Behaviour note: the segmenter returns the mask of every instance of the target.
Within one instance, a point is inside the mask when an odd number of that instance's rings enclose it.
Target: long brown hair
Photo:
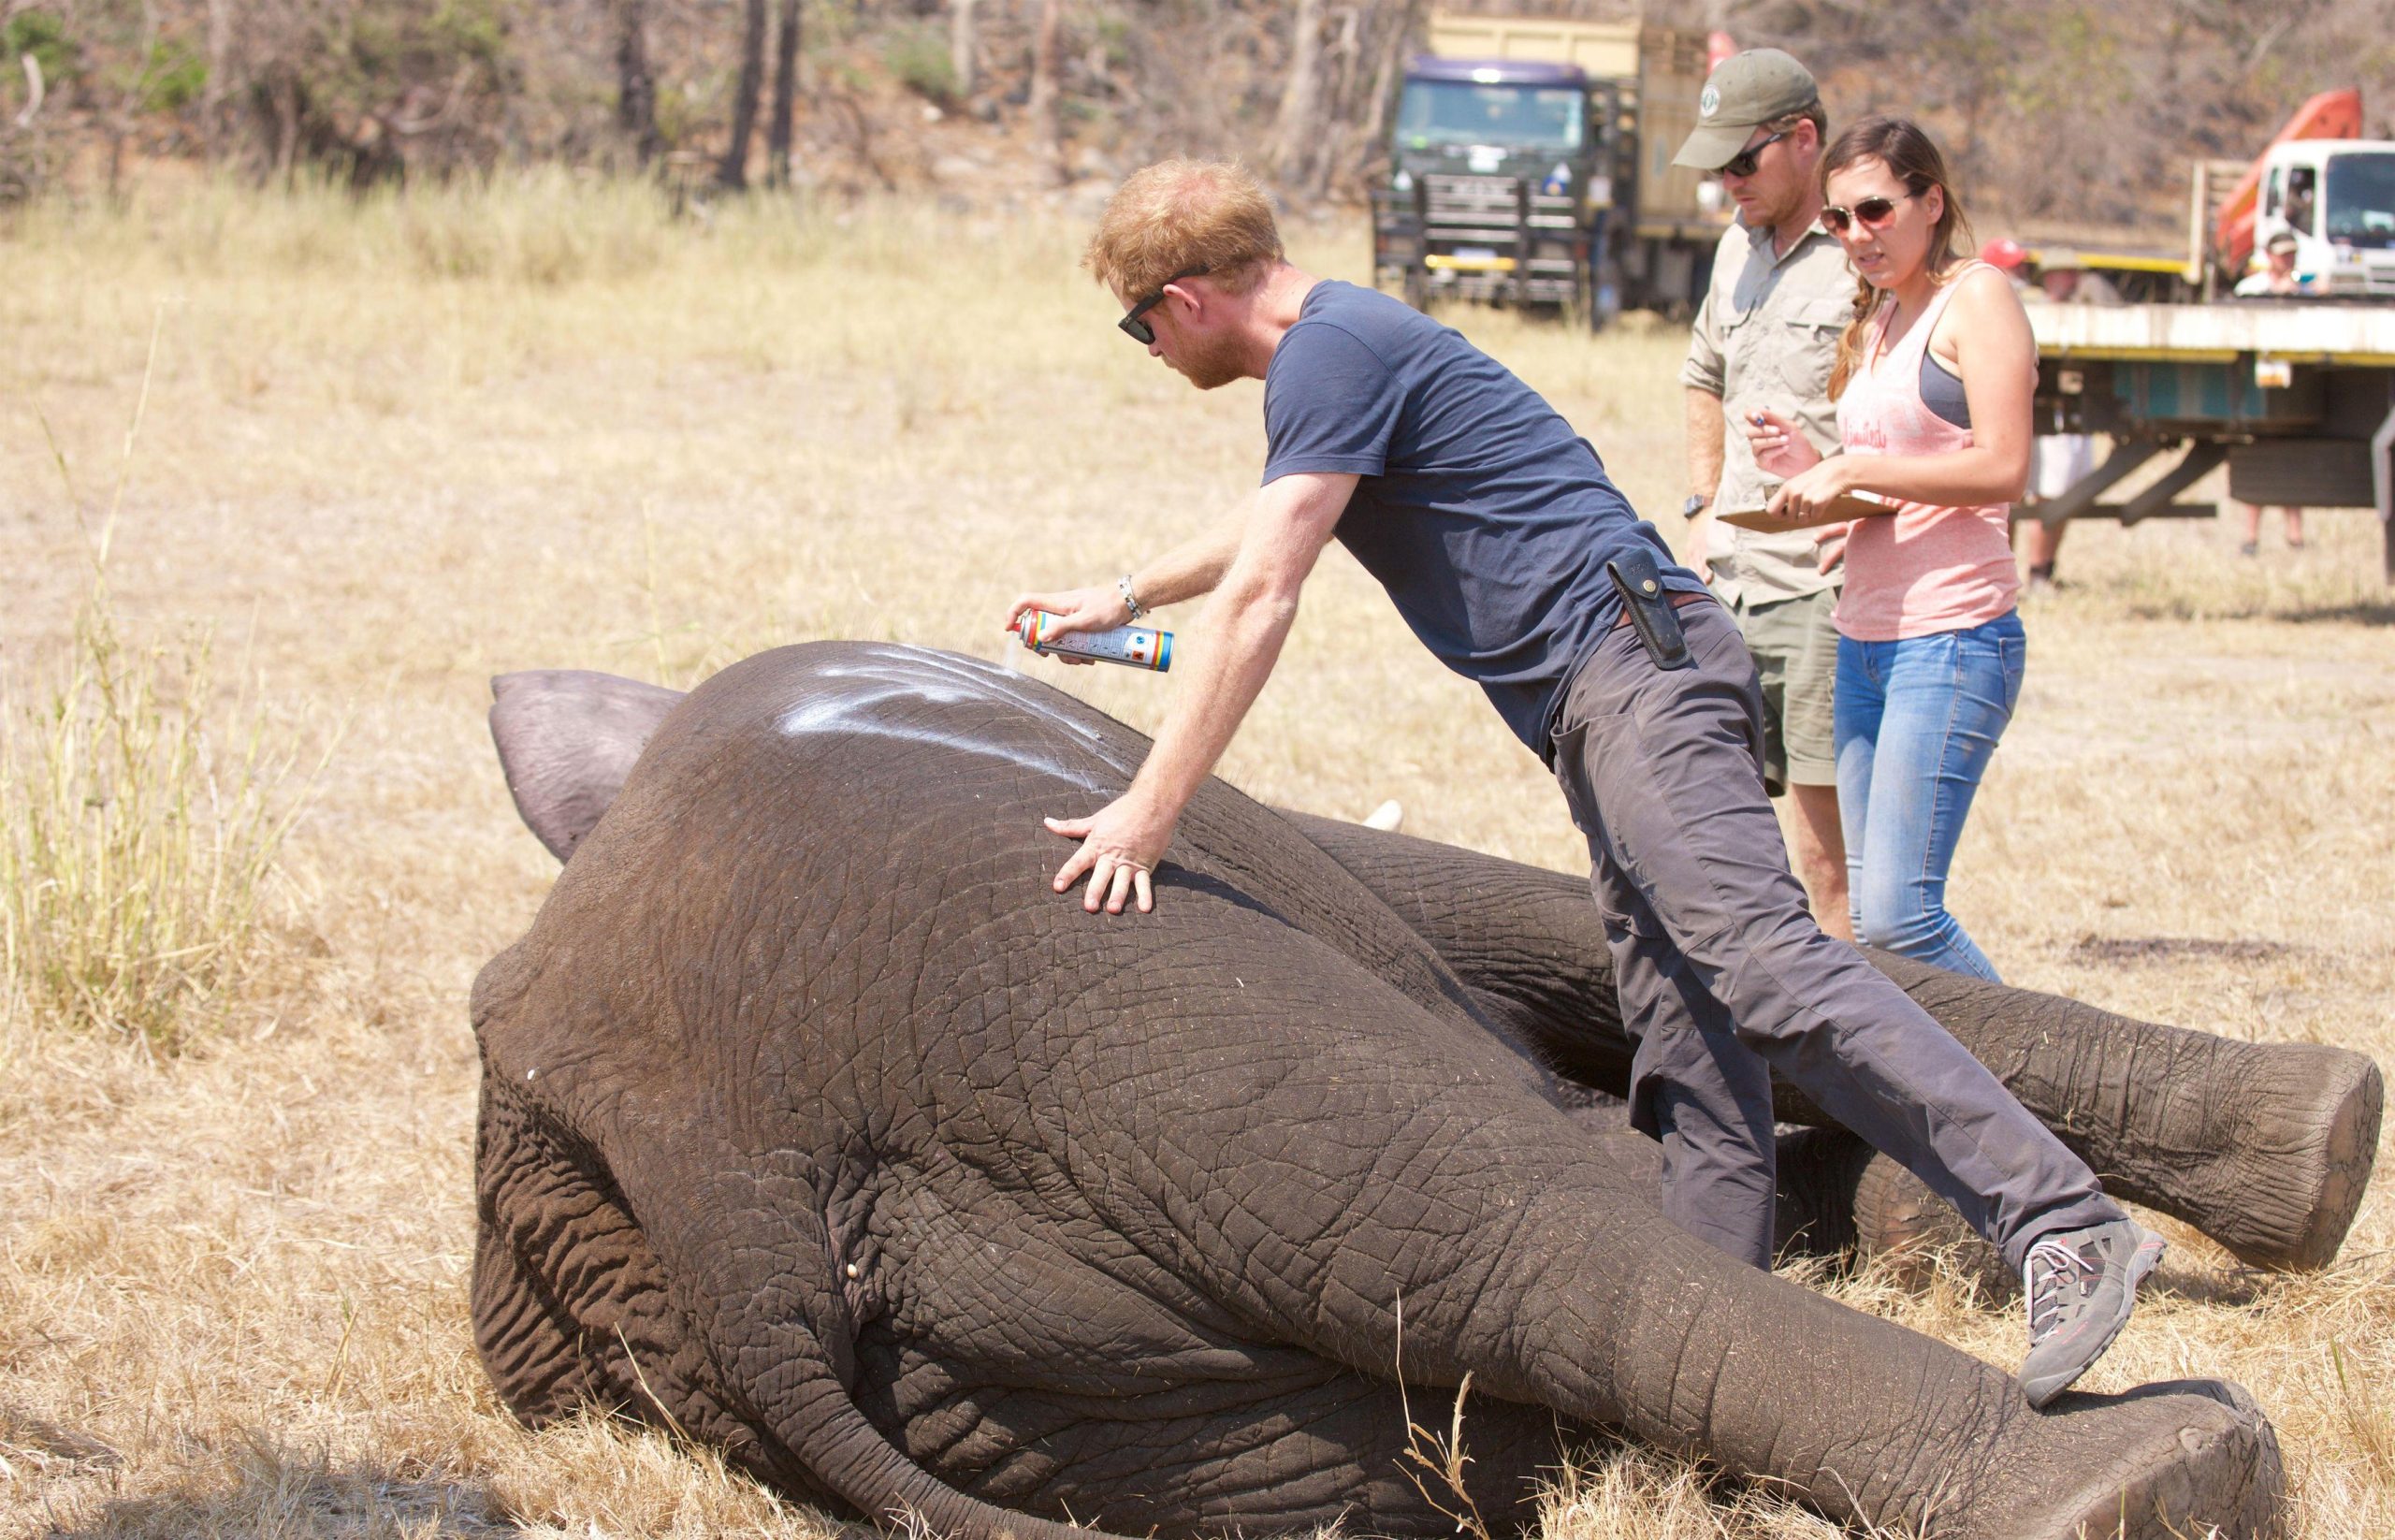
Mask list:
[[[1943,193],[1943,211],[1934,225],[1925,266],[1933,278],[1942,275],[1971,240],[1969,223],[1937,147],[1925,131],[1909,119],[1873,115],[1854,122],[1831,143],[1821,160],[1819,176],[1825,196],[1829,175],[1864,160],[1878,160],[1918,198],[1936,186]],[[1880,303],[1880,292],[1859,274],[1851,320],[1842,332],[1827,394],[1836,400],[1842,393],[1862,356],[1867,324]]]

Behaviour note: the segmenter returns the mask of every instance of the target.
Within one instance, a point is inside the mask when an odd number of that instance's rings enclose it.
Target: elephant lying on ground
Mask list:
[[[1605,1075],[1601,980],[1515,979],[1503,952],[1542,972],[1555,936],[1413,915],[1429,895],[1394,874],[1441,850],[1399,839],[1377,869],[1335,830],[1296,825],[1214,782],[1189,807],[1153,916],[1093,917],[1047,889],[1057,850],[1039,815],[1121,789],[1145,743],[1078,702],[967,658],[822,643],[762,655],[718,675],[687,699],[585,675],[502,679],[493,722],[526,820],[570,863],[530,933],[476,981],[473,1012],[485,1066],[473,1310],[479,1349],[507,1403],[534,1422],[597,1402],[705,1437],[793,1491],[961,1535],[1066,1540],[1060,1520],[1166,1535],[1312,1526],[1425,1534],[1452,1523],[1407,1476],[1398,1361],[1420,1405],[1471,1378],[1469,1496],[1492,1521],[1529,1519],[1534,1475],[1596,1425],[1767,1479],[1833,1516],[1967,1537],[2271,1531],[2281,1492],[2275,1440],[2242,1390],[2189,1381],[2029,1411],[2010,1378],[1950,1348],[1724,1258],[1663,1220],[1634,1146],[1575,1116],[1546,1059]],[[1453,885],[1525,870],[1451,851]],[[2118,1105],[2085,1109],[2117,1139],[2147,1114]],[[656,727],[617,796],[617,769]],[[2196,1161],[2268,1156],[2207,1147]]]
[[[2102,1175],[2110,1192],[2189,1223],[2251,1266],[2301,1271],[2329,1264],[2355,1218],[2373,1169],[2384,1097],[2383,1077],[2367,1055],[2326,1045],[2247,1042],[2126,1018],[2068,999],[1983,982],[1875,950],[1868,953]],[[1532,1046],[1566,1089],[1626,1095],[1633,1043],[1621,1026],[1603,928],[1582,879],[1465,850],[1302,813],[1281,815],[1401,916],[1476,993],[1478,1005]],[[530,824],[562,862],[618,792],[644,746],[684,693],[604,675],[551,670],[504,676],[493,718],[513,789]],[[1909,1173],[1844,1133],[1788,1087],[1780,1086],[1781,1119],[1819,1130],[1782,1140],[1782,1241],[1812,1253],[1876,1253],[1968,1236],[1955,1214]],[[1637,1162],[1643,1139],[1617,1151]]]

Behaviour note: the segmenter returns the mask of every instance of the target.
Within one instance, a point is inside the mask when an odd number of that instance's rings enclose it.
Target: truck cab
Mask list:
[[[1603,221],[1612,203],[1610,89],[1592,98],[1590,80],[1578,65],[1544,61],[1421,57],[1411,62],[1396,109],[1388,192],[1392,229],[1406,248],[1378,253],[1385,265],[1404,267],[1408,298],[1418,304],[1437,295],[1568,305],[1589,301],[1589,252],[1603,247]]]
[[[1633,22],[1616,22],[1438,13],[1428,26],[1429,53],[1411,59],[1394,109],[1388,174],[1372,189],[1376,279],[1400,283],[1410,303],[1452,298],[1553,307],[1600,326],[1618,309],[1649,307],[1677,314],[1700,300],[1724,221],[1698,172],[1670,164],[1676,147],[1693,127],[1708,56],[1706,34]]]
[[[2257,251],[2278,230],[2291,231],[2298,241],[2296,270],[2310,280],[2316,293],[2328,297],[2395,298],[2395,140],[2321,139],[2282,141],[2268,152],[2259,190],[2255,231]]]

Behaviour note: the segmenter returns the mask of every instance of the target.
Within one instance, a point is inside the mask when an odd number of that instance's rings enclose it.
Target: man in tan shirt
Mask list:
[[[1760,675],[1765,705],[1766,790],[1791,797],[1793,860],[1822,929],[1851,941],[1844,845],[1836,798],[1832,708],[1837,639],[1832,619],[1839,582],[1833,551],[1804,531],[1767,535],[1718,522],[1715,513],[1760,511],[1778,484],[1759,469],[1738,420],[1764,408],[1789,409],[1823,453],[1836,453],[1839,439],[1827,383],[1840,332],[1852,316],[1856,282],[1838,243],[1818,222],[1822,200],[1816,173],[1827,123],[1812,77],[1797,61],[1778,50],[1754,50],[1725,61],[1706,83],[1698,125],[1675,162],[1719,173],[1741,217],[1721,240],[1684,368],[1690,485],[1687,565],[1704,574],[1735,616]]]

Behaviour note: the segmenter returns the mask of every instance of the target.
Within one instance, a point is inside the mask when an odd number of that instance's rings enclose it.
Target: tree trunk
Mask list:
[[[747,160],[762,94],[768,0],[746,0],[741,63],[733,108],[730,139],[718,170],[718,184],[732,191],[747,189]]]
[[[655,116],[655,80],[647,59],[646,34],[646,0],[618,0],[617,59],[618,80],[617,123],[642,167],[648,166],[663,149]]]
[[[273,172],[283,181],[286,191],[294,184],[298,150],[300,107],[298,84],[287,66],[278,69],[271,90],[276,138]]]
[[[976,0],[951,0],[951,63],[958,102],[968,102],[975,89],[978,59],[974,15]]]
[[[1296,181],[1314,151],[1318,138],[1318,70],[1320,56],[1321,0],[1299,0],[1293,25],[1288,73],[1278,114],[1271,167],[1285,181]]]
[[[1057,109],[1061,18],[1061,0],[1039,0],[1027,109],[1042,142],[1053,147],[1062,141]]]
[[[1418,24],[1421,0],[1406,0],[1402,12],[1385,39],[1365,121],[1363,156],[1368,163],[1379,151],[1388,110],[1396,92],[1399,68],[1407,46]]]
[[[231,68],[233,23],[231,0],[209,0],[207,22],[207,76],[202,94],[202,127],[205,153],[211,165],[221,160],[224,151],[224,125],[225,105]]]
[[[802,0],[780,0],[776,49],[774,88],[768,125],[768,185],[778,189],[790,186]]]
[[[1356,158],[1356,138],[1359,116],[1355,99],[1362,51],[1363,13],[1354,5],[1343,7],[1336,15],[1336,41],[1333,47],[1330,90],[1322,111],[1322,134],[1318,137],[1311,173],[1302,183],[1309,196],[1316,201],[1326,196],[1333,178],[1346,174]]]

